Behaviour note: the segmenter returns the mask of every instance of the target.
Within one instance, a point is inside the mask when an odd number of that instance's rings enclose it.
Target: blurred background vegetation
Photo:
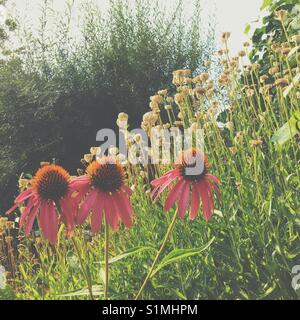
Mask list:
[[[16,14],[7,17],[0,30],[0,212],[6,210],[10,205],[17,190],[17,178],[24,172],[34,172],[40,161],[56,161],[73,171],[78,167],[80,157],[95,143],[96,132],[103,127],[116,128],[114,121],[120,111],[130,113],[130,122],[133,127],[139,126],[142,116],[148,108],[149,96],[159,89],[168,87],[171,82],[172,71],[181,68],[189,68],[200,72],[201,61],[208,60],[213,53],[215,40],[213,23],[206,27],[206,31],[201,30],[201,0],[194,1],[194,9],[189,20],[184,13],[184,1],[179,0],[173,11],[166,12],[160,8],[159,1],[137,0],[134,8],[130,7],[127,0],[110,0],[107,12],[103,13],[97,5],[91,1],[85,1],[80,9],[81,23],[76,34],[72,30],[72,18],[74,7],[74,1],[67,2],[63,15],[55,12],[50,1],[44,0],[40,10],[39,26],[37,32],[33,31],[32,23],[18,18]],[[48,21],[55,19],[55,30],[49,31]],[[11,1],[2,1],[0,5],[8,6]]]

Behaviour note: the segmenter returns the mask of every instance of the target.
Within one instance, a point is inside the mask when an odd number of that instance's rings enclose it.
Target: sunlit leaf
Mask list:
[[[173,263],[183,259],[191,257],[195,255],[199,254],[207,249],[208,249],[215,239],[215,237],[213,237],[208,243],[204,245],[199,248],[189,249],[176,249],[172,251],[164,257],[152,274],[152,277],[160,270],[166,266]]]
[[[83,296],[87,296],[89,295],[89,291],[88,288],[83,288],[81,289],[69,292],[62,294],[56,296],[60,297],[68,297]],[[103,295],[103,290],[102,286],[98,285],[94,285],[93,287],[92,285],[92,292],[94,296],[98,296]]]
[[[287,87],[283,93],[284,97],[286,98],[289,94],[292,89],[299,85],[300,77],[300,73],[298,73],[293,79],[290,85]]]
[[[251,28],[250,24],[247,24],[244,30],[245,35],[246,34],[249,34]]]
[[[276,132],[271,139],[272,142],[281,145],[285,143],[291,139],[298,133],[300,132],[299,130],[300,120],[300,113],[296,113],[293,117]]]
[[[152,247],[142,246],[140,247],[136,247],[129,250],[117,256],[112,258],[109,260],[109,264],[116,262],[128,257],[144,251],[148,250],[157,250]]]
[[[277,285],[275,282],[273,286],[268,288],[263,295],[262,295],[257,299],[259,300],[267,298],[272,292],[276,289]]]
[[[261,7],[260,8],[261,11],[265,9],[271,4],[272,0],[264,0],[264,1]]]

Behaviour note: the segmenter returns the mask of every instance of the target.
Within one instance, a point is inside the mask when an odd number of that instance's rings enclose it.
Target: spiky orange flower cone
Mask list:
[[[182,152],[176,162],[176,168],[168,172],[161,177],[151,182],[154,187],[152,194],[155,201],[167,187],[171,189],[164,204],[164,210],[167,211],[178,201],[178,217],[183,218],[187,210],[190,203],[190,219],[194,220],[196,218],[200,205],[200,198],[202,202],[203,211],[205,220],[208,221],[212,216],[214,210],[213,189],[220,196],[219,186],[220,182],[217,178],[209,173],[209,164],[202,151],[196,148],[193,148]],[[191,191],[191,201],[189,203],[190,195],[190,189]]]
[[[6,214],[9,214],[16,210],[22,203],[25,203],[25,207],[21,214],[19,222],[20,224],[20,228],[23,228],[27,237],[30,233],[35,219],[37,216],[43,236],[52,244],[56,244],[59,224],[61,220],[66,226],[68,235],[72,233],[74,225],[74,212],[76,212],[76,198],[72,197],[73,190],[73,182],[68,172],[60,166],[50,164],[42,167],[37,171],[32,181],[32,186],[20,194],[15,200],[14,205]]]

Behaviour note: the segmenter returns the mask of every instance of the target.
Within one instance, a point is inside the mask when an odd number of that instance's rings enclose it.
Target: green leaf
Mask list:
[[[174,293],[179,299],[184,300],[188,300],[186,296],[183,293],[176,289],[170,288],[170,286],[162,285],[154,285],[155,289],[167,289]]]
[[[286,98],[289,94],[291,90],[299,85],[300,77],[300,73],[298,73],[293,79],[290,85],[287,87],[283,93],[284,97]]]
[[[261,12],[262,11],[268,7],[269,7],[272,1],[273,0],[264,0],[264,1],[261,7],[260,8]]]
[[[109,260],[109,264],[116,262],[128,257],[144,251],[149,250],[157,250],[152,247],[146,246],[139,246],[141,247],[136,247],[129,250],[117,256],[112,258]]]
[[[247,24],[244,30],[244,32],[246,35],[249,34],[251,28],[250,24]]]
[[[63,294],[57,295],[57,297],[68,297],[83,296],[87,296],[89,295],[89,291],[88,288],[81,288],[81,289],[73,291],[68,292]],[[98,285],[93,285],[92,287],[92,291],[94,296],[98,296],[103,295],[103,290],[102,286]]]
[[[215,237],[213,237],[208,243],[204,245],[199,248],[187,249],[176,249],[172,251],[164,257],[157,267],[153,272],[151,276],[152,277],[160,270],[166,266],[173,263],[183,259],[191,257],[200,253],[207,249],[208,249],[215,239]]]
[[[170,289],[176,294],[176,296],[182,300],[188,300],[186,296],[178,290],[174,289]]]
[[[299,130],[300,120],[300,113],[297,113],[285,124],[275,133],[271,139],[272,142],[281,145],[285,143],[291,139],[298,133],[300,132]]]
[[[300,49],[300,45],[295,47],[289,52],[289,53],[287,57],[289,59],[297,53]],[[297,76],[299,74],[298,72]]]
[[[273,293],[277,286],[276,282],[275,284],[274,282],[273,286],[272,286],[267,289],[266,290],[259,298],[258,296],[258,300],[266,299],[269,295]]]

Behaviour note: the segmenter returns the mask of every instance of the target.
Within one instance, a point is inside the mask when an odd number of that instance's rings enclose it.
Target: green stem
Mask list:
[[[105,282],[104,295],[104,299],[107,300],[108,300],[108,296],[109,278],[109,226],[106,218],[105,221]]]
[[[140,297],[148,281],[151,277],[158,260],[164,249],[169,238],[174,227],[177,216],[177,211],[176,211],[170,224],[167,231],[162,244],[153,262],[148,274],[147,275],[138,293],[135,298],[135,300],[138,300]]]
[[[94,299],[92,291],[92,287],[91,283],[90,278],[87,273],[85,268],[84,265],[80,252],[79,248],[75,239],[73,235],[71,238],[76,252],[77,254],[82,271],[87,283],[89,293],[91,300],[95,300]]]

